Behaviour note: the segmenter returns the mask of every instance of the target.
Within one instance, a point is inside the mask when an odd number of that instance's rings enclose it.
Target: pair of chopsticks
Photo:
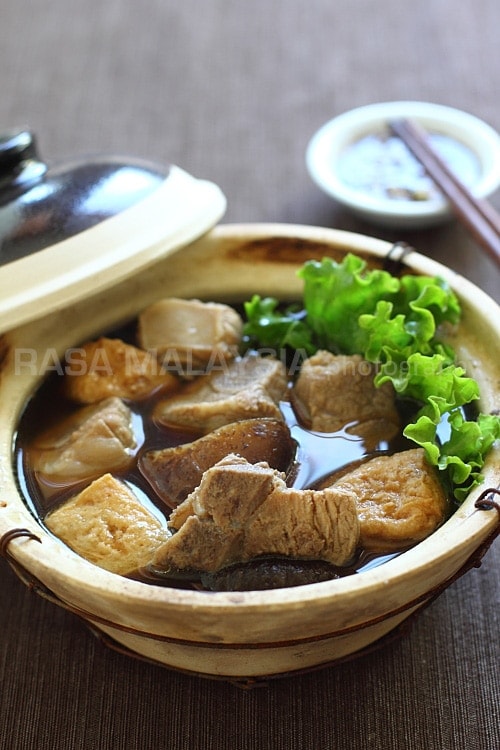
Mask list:
[[[468,229],[473,237],[498,265],[500,265],[500,216],[491,204],[483,199],[476,198],[461,181],[457,178],[431,144],[427,132],[416,122],[409,119],[398,119],[390,122],[389,126],[395,135],[399,136],[422,165],[448,200],[453,211],[458,218]]]

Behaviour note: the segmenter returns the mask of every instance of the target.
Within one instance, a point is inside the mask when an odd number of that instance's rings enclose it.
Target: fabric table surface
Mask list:
[[[395,100],[431,101],[469,111],[500,130],[500,48],[498,42],[500,6],[496,0],[423,0],[418,4],[395,0],[255,0],[251,1],[151,0],[147,4],[126,0],[54,0],[50,3],[4,0],[0,20],[0,130],[26,125],[36,133],[40,151],[49,162],[98,153],[134,155],[160,164],[175,163],[197,176],[215,181],[229,199],[224,222],[281,222],[336,227],[395,241],[406,240],[421,252],[452,267],[498,300],[500,273],[457,222],[415,233],[379,228],[356,219],[320,192],[307,175],[304,158],[307,142],[319,126],[340,112],[371,102]],[[250,689],[177,672],[128,657],[104,646],[80,620],[30,591],[0,558],[0,750],[140,749],[321,750],[365,748],[372,750],[494,750],[500,746],[498,620],[500,549],[497,542],[484,556],[482,564],[459,579],[423,612],[400,638],[352,661],[298,676],[286,676]],[[499,193],[491,201],[500,208]]]

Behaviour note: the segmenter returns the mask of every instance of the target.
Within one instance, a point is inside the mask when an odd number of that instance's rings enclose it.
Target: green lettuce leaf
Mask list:
[[[243,333],[253,345],[280,349],[284,347],[302,351],[309,355],[321,348],[337,353],[358,354],[377,365],[375,385],[390,381],[401,398],[413,400],[421,405],[416,421],[405,428],[404,435],[424,448],[429,461],[442,472],[443,481],[460,501],[480,479],[485,457],[500,433],[500,417],[480,414],[476,420],[466,421],[461,408],[479,399],[478,384],[456,365],[454,351],[439,338],[443,325],[457,325],[461,312],[458,299],[445,281],[437,277],[407,275],[397,278],[383,270],[368,270],[365,260],[348,253],[340,264],[330,258],[307,261],[297,273],[303,280],[303,310],[290,307],[282,311],[276,299],[255,297],[244,306],[247,318]],[[443,442],[437,432],[444,418],[448,419],[449,438]]]
[[[428,413],[432,417],[437,414],[439,418],[445,413],[458,406],[462,406],[479,398],[479,390],[476,381],[466,376],[463,368],[449,363],[448,357],[440,353],[425,355],[416,352],[408,354],[403,349],[399,356],[395,352],[393,357],[382,364],[375,378],[376,385],[380,385],[385,382],[390,381],[397,392],[405,397],[425,403],[424,413]]]
[[[258,295],[254,295],[251,300],[244,304],[246,319],[244,330],[244,335],[248,341],[249,346],[267,347],[277,353],[287,347],[298,351],[303,350],[310,355],[317,351],[312,339],[312,331],[301,318],[301,313],[296,306],[290,306],[284,311],[278,311],[278,300],[271,298],[262,298]]]
[[[456,499],[460,501],[464,500],[473,487],[479,484],[482,479],[481,471],[487,454],[493,445],[500,437],[500,420],[497,416],[481,414],[473,421],[466,420],[461,410],[453,408],[448,415],[449,438],[439,446],[436,439],[439,422],[424,414],[419,415],[416,422],[406,427],[404,431],[405,436],[411,439],[425,449],[429,462],[445,473],[448,484]]]
[[[314,333],[318,348],[350,354],[357,353],[365,350],[368,343],[368,334],[358,323],[360,315],[374,312],[378,302],[395,295],[399,288],[399,281],[384,270],[374,270],[365,273],[366,263],[361,258],[348,253],[340,264],[330,258],[324,258],[320,261],[307,261],[297,274],[304,280],[304,289],[303,296],[307,323]]]

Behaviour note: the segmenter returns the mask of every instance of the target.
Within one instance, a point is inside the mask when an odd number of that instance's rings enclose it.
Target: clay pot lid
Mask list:
[[[49,168],[39,159],[33,134],[26,130],[17,130],[0,136],[0,334],[107,288],[195,240],[215,225],[224,214],[226,203],[224,195],[214,183],[196,178],[177,166],[162,167],[137,160],[112,156],[69,162]]]

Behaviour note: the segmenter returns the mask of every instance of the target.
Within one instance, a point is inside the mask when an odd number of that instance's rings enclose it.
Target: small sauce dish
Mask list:
[[[312,180],[327,194],[362,218],[374,224],[390,227],[414,229],[424,228],[441,223],[451,218],[452,214],[448,203],[423,168],[399,138],[391,132],[389,124],[393,119],[412,118],[428,131],[432,143],[461,181],[479,198],[486,198],[493,194],[500,185],[500,136],[491,126],[471,114],[446,106],[423,102],[401,101],[371,104],[348,111],[325,123],[310,140],[306,152],[306,164]]]

